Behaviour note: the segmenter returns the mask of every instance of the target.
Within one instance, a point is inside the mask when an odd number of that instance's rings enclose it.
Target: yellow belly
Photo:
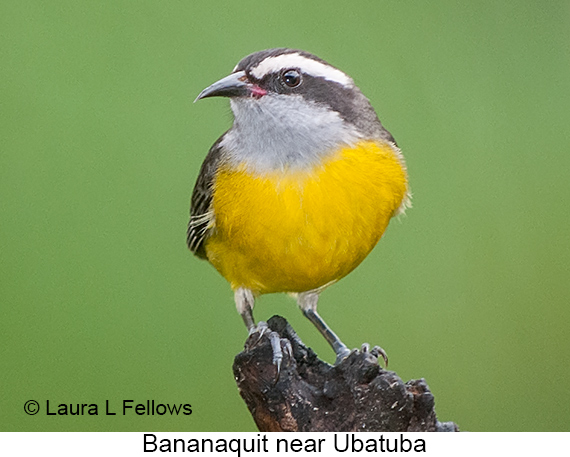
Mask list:
[[[232,288],[245,287],[257,294],[277,292],[301,292],[315,289],[342,278],[360,264],[382,236],[390,219],[406,197],[407,189],[406,172],[390,145],[362,141],[355,147],[340,150],[323,164],[306,171],[277,171],[255,176],[243,167],[233,168],[223,167],[216,176],[213,193],[214,226],[205,246],[209,261],[230,283]]]

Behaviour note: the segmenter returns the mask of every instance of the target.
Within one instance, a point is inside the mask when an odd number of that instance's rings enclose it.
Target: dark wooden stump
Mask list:
[[[434,399],[424,379],[404,382],[393,372],[382,369],[378,364],[377,353],[355,351],[337,366],[332,366],[319,359],[313,351],[305,346],[285,319],[274,315],[268,322],[269,329],[279,334],[284,356],[279,376],[276,380],[276,367],[273,363],[273,351],[268,330],[260,337],[259,333],[254,333],[247,339],[244,350],[236,356],[233,369],[238,388],[260,431],[330,431],[341,432],[372,431],[379,432],[458,431],[457,425],[452,422],[439,423],[434,410]]]

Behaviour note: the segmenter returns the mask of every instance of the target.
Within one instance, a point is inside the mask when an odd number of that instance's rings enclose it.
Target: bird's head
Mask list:
[[[303,166],[308,162],[316,163],[323,155],[343,145],[349,145],[363,139],[382,139],[393,142],[393,138],[382,126],[368,100],[347,74],[314,55],[304,51],[285,48],[277,48],[257,52],[243,58],[235,67],[232,73],[204,89],[195,100],[211,97],[229,97],[235,118],[233,127],[226,135],[225,142],[231,145],[230,149],[240,160],[245,157],[259,168],[272,168],[298,164]]]

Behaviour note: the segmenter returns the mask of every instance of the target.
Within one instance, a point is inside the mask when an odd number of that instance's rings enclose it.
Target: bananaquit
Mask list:
[[[200,258],[207,259],[230,284],[234,292],[237,309],[251,333],[257,329],[252,312],[256,296],[283,291],[295,297],[302,312],[317,328],[335,351],[337,363],[351,353],[317,313],[317,302],[321,292],[356,268],[377,244],[392,217],[403,212],[410,204],[406,166],[402,154],[391,134],[383,127],[370,103],[348,75],[312,54],[298,50],[278,48],[254,53],[242,59],[231,74],[203,90],[195,100],[217,96],[228,97],[234,117],[233,126],[216,141],[205,158],[192,194],[187,241],[189,249]],[[279,341],[273,345],[275,364],[281,361]]]

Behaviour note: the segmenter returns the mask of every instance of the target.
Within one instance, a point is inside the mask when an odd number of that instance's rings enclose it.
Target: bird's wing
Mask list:
[[[210,149],[201,167],[191,198],[190,218],[187,233],[187,244],[189,249],[198,257],[206,259],[207,257],[204,247],[204,242],[207,238],[214,223],[214,216],[212,208],[212,189],[216,171],[219,165],[221,157],[221,149],[220,144],[223,137],[222,135]]]

